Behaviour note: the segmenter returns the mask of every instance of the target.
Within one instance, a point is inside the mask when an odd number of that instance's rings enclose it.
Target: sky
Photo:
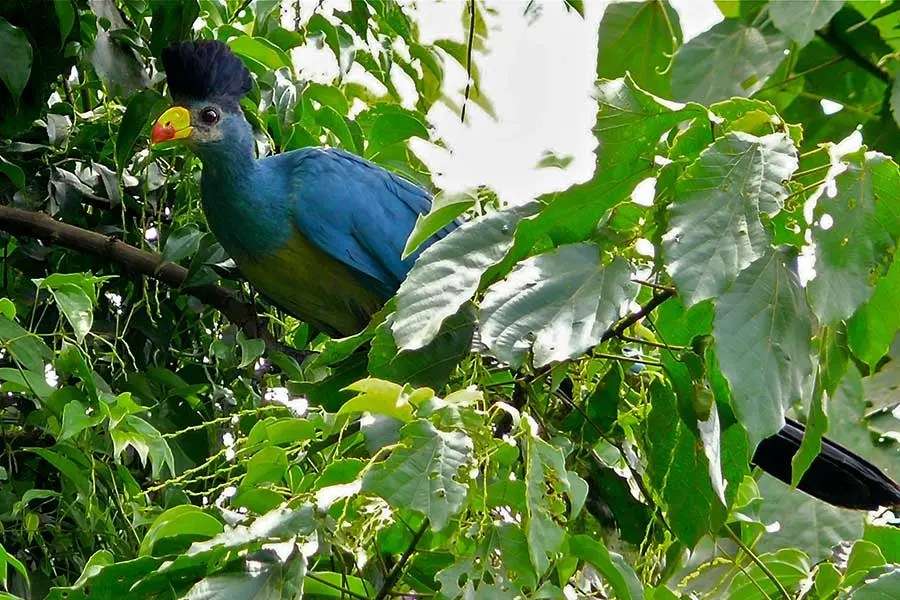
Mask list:
[[[595,140],[591,132],[597,107],[590,96],[594,80],[597,40],[597,28],[608,0],[587,0],[585,18],[565,9],[562,0],[538,1],[539,16],[524,16],[525,0],[487,0],[495,12],[485,17],[489,28],[486,51],[475,56],[481,75],[480,89],[493,103],[496,119],[471,104],[467,107],[466,123],[442,103],[435,106],[427,116],[449,151],[436,148],[423,141],[413,141],[412,150],[429,165],[438,188],[455,191],[484,184],[496,191],[504,203],[517,204],[589,179],[593,172]],[[424,43],[445,37],[463,41],[462,14],[466,0],[418,0],[415,13]],[[685,39],[691,39],[723,18],[712,0],[669,0],[680,16]],[[446,89],[461,102],[466,75],[463,68],[448,60]],[[546,151],[574,157],[566,169],[535,167]]]

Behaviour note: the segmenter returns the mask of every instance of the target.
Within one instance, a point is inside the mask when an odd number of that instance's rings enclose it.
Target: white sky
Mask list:
[[[496,120],[469,101],[465,124],[445,105],[438,102],[427,117],[447,151],[422,140],[412,140],[412,149],[430,168],[436,186],[450,192],[484,184],[495,190],[505,203],[517,204],[590,178],[593,172],[595,140],[591,132],[597,108],[590,95],[594,84],[598,25],[609,0],[585,0],[586,18],[565,9],[563,0],[535,0],[531,14],[524,16],[528,0],[483,0],[494,12],[485,15],[488,31],[485,51],[477,51],[474,60],[481,74],[480,90],[493,104]],[[407,0],[403,3],[413,6],[423,43],[445,38],[466,41],[462,15],[467,0]],[[669,0],[679,15],[686,40],[707,29],[723,18],[712,0]],[[331,51],[308,46],[294,50],[294,61],[304,78],[329,82],[339,70]],[[465,69],[450,58],[445,63],[445,94],[460,106],[466,79]],[[304,0],[301,5],[305,19],[314,11],[349,10],[349,0]],[[564,170],[556,168],[535,168],[547,150],[574,158]],[[384,92],[382,84],[355,64],[347,77]],[[412,95],[405,105],[414,105],[413,82],[397,68],[399,78],[393,78],[399,91],[409,90]],[[288,27],[293,21],[293,3],[289,3],[282,15]]]
[[[483,184],[497,191],[503,201],[514,205],[590,178],[593,172],[595,140],[591,132],[597,107],[590,96],[594,80],[598,25],[608,0],[587,0],[585,18],[566,10],[562,0],[538,0],[541,15],[537,18],[523,16],[527,0],[486,0],[497,14],[485,16],[488,23],[487,52],[475,55],[481,76],[480,89],[494,105],[496,121],[470,102],[464,126],[457,115],[439,103],[428,116],[450,151],[444,152],[414,141],[413,149],[431,168],[436,186],[450,191]],[[462,13],[466,0],[421,0],[415,4],[423,42],[449,37],[463,42]],[[723,18],[712,0],[669,0],[679,14],[686,40],[704,31]],[[554,168],[538,169],[534,167],[547,150],[575,157],[565,170]],[[448,60],[446,85],[451,95],[465,86],[465,71]]]

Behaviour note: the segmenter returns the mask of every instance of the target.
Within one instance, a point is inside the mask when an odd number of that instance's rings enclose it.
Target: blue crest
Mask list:
[[[240,98],[250,90],[252,83],[249,71],[238,57],[222,42],[215,40],[203,40],[176,43],[163,50],[162,59],[172,97],[175,101],[215,99],[230,101],[236,106]]]

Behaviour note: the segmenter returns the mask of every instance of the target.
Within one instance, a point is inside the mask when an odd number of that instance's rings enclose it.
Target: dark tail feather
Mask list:
[[[875,510],[881,507],[895,508],[900,507],[900,486],[875,466],[842,446],[827,439],[823,439],[821,451],[802,478],[798,486],[800,490],[832,505],[852,509]],[[776,434],[762,441],[756,449],[752,462],[766,472],[787,484],[791,483],[791,460],[799,448],[805,431],[804,425],[788,419],[786,425]]]

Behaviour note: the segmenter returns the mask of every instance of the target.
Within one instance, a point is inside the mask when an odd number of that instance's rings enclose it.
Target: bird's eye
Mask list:
[[[216,123],[219,119],[219,115],[215,108],[207,107],[202,110],[200,114],[202,121],[206,124],[211,125]]]

